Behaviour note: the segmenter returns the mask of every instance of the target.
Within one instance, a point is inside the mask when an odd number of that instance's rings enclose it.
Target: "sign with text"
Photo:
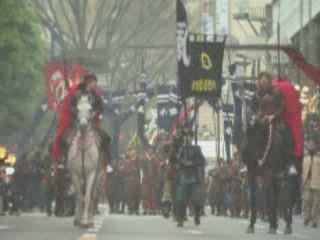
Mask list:
[[[186,87],[182,88],[186,91],[182,94],[187,97],[189,96],[216,97],[221,97],[222,79],[222,69],[224,50],[224,42],[204,42],[206,41],[198,42],[190,42],[191,64],[189,70],[189,78],[183,83]]]

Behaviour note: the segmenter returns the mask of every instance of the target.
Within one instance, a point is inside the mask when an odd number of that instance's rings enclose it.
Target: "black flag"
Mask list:
[[[243,115],[242,114],[242,110],[243,100],[245,100],[247,105],[250,105],[250,103],[253,97],[256,90],[256,86],[255,84],[250,82],[245,82],[242,87],[242,85],[238,82],[234,82],[233,84],[232,82],[232,89],[234,101],[234,122],[233,137],[232,139],[234,144],[238,146],[239,147],[243,139],[242,132],[243,124],[242,119]],[[243,86],[243,92],[241,89]]]
[[[177,120],[181,107],[181,103],[179,102],[175,87],[171,85],[160,85],[157,89],[157,122],[158,128],[167,131],[165,132],[170,132],[172,128],[173,123]]]
[[[233,128],[234,110],[234,105],[232,104],[225,104],[223,107],[224,125],[224,132],[225,150],[228,162],[231,158],[231,147]]]
[[[189,67],[191,62],[191,58],[189,53],[188,52],[188,23],[186,10],[182,0],[177,0],[176,5],[176,14],[177,30],[176,34],[177,50],[178,73],[178,88],[181,96],[185,96],[185,94],[187,87],[186,83],[189,81]]]
[[[223,62],[224,48],[225,42],[223,41],[217,42],[219,41],[211,42],[203,41],[199,42],[195,41],[190,43],[189,49],[191,54],[191,64],[189,68],[189,77],[190,77],[186,83],[185,95],[188,96],[216,97],[218,98],[221,96],[222,80],[222,68]]]

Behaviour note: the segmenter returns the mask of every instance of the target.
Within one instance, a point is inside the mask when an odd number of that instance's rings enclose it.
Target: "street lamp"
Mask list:
[[[1,146],[0,147],[0,161],[3,161],[7,156],[7,151],[5,147]]]
[[[5,161],[5,163],[10,165],[13,166],[16,162],[16,158],[15,154],[11,153],[10,153]]]

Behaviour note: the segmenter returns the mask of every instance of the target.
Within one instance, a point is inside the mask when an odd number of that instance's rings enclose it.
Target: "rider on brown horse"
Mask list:
[[[272,85],[272,78],[270,74],[266,72],[261,72],[258,76],[258,88],[252,102],[252,110],[256,113],[258,118],[266,121],[266,124],[271,122],[275,130],[279,132],[283,141],[281,142],[285,145],[284,149],[287,162],[286,163],[287,167],[291,166],[295,159],[293,153],[293,138],[291,132],[285,124],[283,120],[283,115],[286,107],[284,97],[281,91]]]
[[[266,72],[261,72],[258,77],[258,89],[256,94],[253,100],[253,111],[257,113],[259,118],[263,118],[263,117],[267,118],[275,123],[282,123],[282,115],[285,108],[284,100],[281,92],[277,89],[272,86],[272,82],[271,75]]]
[[[251,211],[250,224],[247,231],[249,233],[254,233],[254,226],[256,221],[257,209],[257,177],[261,176],[264,184],[267,202],[270,226],[269,233],[276,233],[278,226],[277,214],[278,208],[278,203],[280,198],[280,194],[284,189],[286,193],[286,198],[281,208],[284,214],[284,218],[287,224],[284,233],[288,234],[292,233],[292,211],[294,200],[293,196],[296,176],[297,172],[294,166],[295,157],[294,152],[294,141],[291,132],[284,122],[284,114],[286,109],[285,96],[281,91],[273,87],[271,76],[268,72],[261,72],[258,77],[258,89],[253,99],[251,109],[254,114],[249,120],[246,132],[247,141],[243,144],[242,157],[246,164],[248,169],[248,180],[250,191],[250,201]]]

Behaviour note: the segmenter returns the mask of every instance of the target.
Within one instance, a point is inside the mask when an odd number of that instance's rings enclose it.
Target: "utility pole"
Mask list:
[[[312,0],[309,0],[308,3],[308,15],[309,19],[308,28],[308,33],[307,56],[308,60],[312,62],[314,61],[313,45],[314,39],[313,27],[312,16]]]
[[[216,29],[217,15],[216,11],[217,7],[217,0],[212,0],[211,7],[212,5],[213,13],[213,21],[214,21],[213,26],[214,30],[213,28],[214,34],[216,34]]]
[[[299,42],[299,48],[302,53],[303,53],[303,45],[304,39],[303,22],[303,0],[300,0],[300,28],[299,39],[300,37]],[[301,81],[301,74],[302,73],[298,72],[298,82],[300,85]]]

